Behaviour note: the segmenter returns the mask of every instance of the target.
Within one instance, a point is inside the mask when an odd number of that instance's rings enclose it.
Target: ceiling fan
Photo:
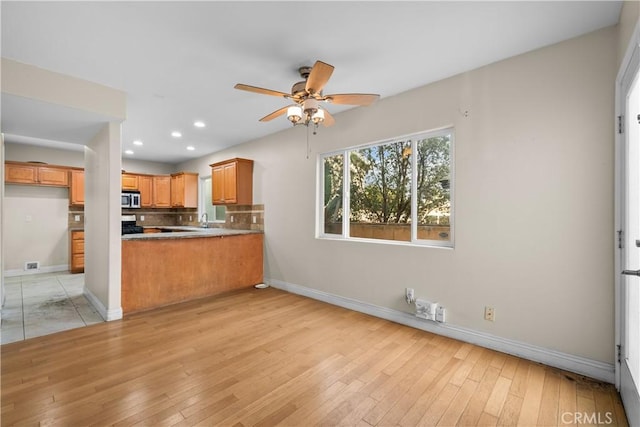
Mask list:
[[[317,60],[313,67],[304,66],[297,69],[304,80],[298,82],[293,85],[289,93],[262,88],[239,83],[233,86],[237,89],[262,94],[281,97],[292,100],[294,104],[283,107],[263,117],[260,121],[267,122],[286,113],[287,117],[294,125],[313,125],[315,130],[319,124],[330,126],[335,123],[334,117],[319,103],[324,102],[343,105],[353,105],[364,106],[372,104],[379,98],[379,94],[365,94],[357,93],[324,95],[322,91],[332,74],[334,69],[332,65]]]

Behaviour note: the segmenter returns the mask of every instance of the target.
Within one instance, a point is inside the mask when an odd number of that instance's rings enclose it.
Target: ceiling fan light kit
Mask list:
[[[283,92],[242,84],[235,84],[236,89],[262,94],[287,98],[295,102],[295,104],[281,108],[260,119],[265,122],[285,114],[287,118],[294,126],[298,125],[313,126],[315,135],[318,125],[331,126],[335,123],[333,116],[324,108],[320,106],[321,102],[332,103],[342,105],[353,105],[364,106],[372,104],[380,97],[376,94],[362,94],[356,93],[323,95],[322,91],[334,70],[333,66],[317,60],[313,67],[304,66],[299,68],[298,72],[304,80],[296,83],[292,86],[290,94]]]

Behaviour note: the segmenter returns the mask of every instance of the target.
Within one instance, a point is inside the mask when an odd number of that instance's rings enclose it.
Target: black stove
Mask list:
[[[136,215],[122,215],[121,228],[122,226],[121,235],[130,234],[134,234],[143,233],[143,227],[136,225]]]

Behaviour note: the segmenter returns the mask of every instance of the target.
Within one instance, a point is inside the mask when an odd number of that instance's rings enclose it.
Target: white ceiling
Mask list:
[[[288,103],[284,99],[234,90],[237,82],[288,92],[292,84],[300,79],[296,68],[321,60],[336,66],[325,93],[378,93],[384,98],[452,75],[618,23],[621,1],[463,2],[440,1],[274,2],[180,2],[21,2],[1,1],[1,49],[4,57],[112,87],[127,92],[127,119],[122,125],[123,149],[133,149],[136,154],[123,157],[172,163],[188,160],[288,128],[290,124],[284,116],[265,124],[257,120]],[[2,129],[8,142],[51,141],[85,143],[96,126],[90,115],[30,106],[2,93]],[[330,105],[328,109],[335,115],[347,107]],[[193,128],[194,119],[206,122],[205,129]],[[181,140],[169,136],[174,129],[183,132]],[[144,141],[142,148],[131,145],[134,138]],[[340,126],[340,115],[336,116],[336,126]],[[187,152],[188,144],[197,148]]]

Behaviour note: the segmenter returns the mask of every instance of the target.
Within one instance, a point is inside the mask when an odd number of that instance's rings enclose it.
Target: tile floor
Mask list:
[[[59,273],[32,275],[5,278],[6,300],[1,312],[0,340],[2,344],[13,342],[97,323],[105,321],[83,295],[84,279],[84,274],[71,274],[67,272]]]

